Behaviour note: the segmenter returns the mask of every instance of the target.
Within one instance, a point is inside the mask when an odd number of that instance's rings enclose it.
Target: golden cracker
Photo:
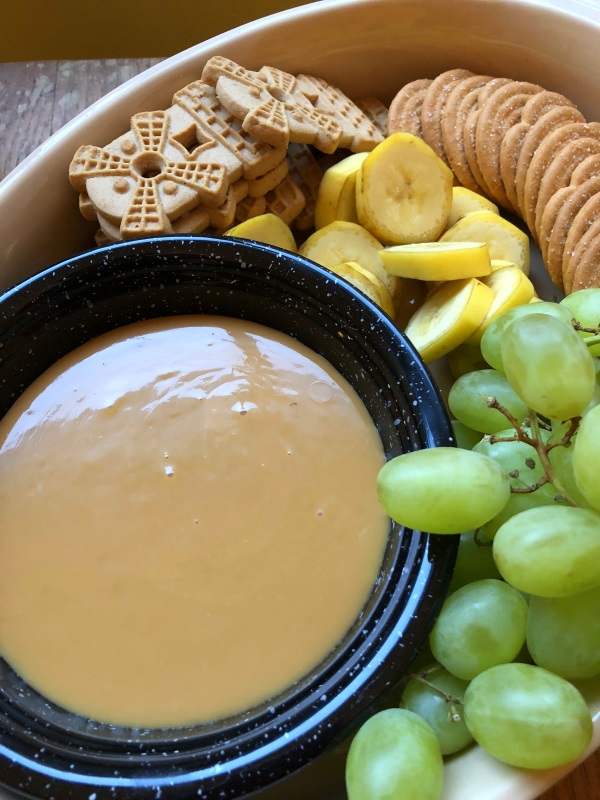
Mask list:
[[[523,204],[520,211],[533,237],[537,239],[535,224],[535,213],[540,186],[544,176],[553,160],[567,143],[579,137],[588,136],[595,138],[600,138],[600,123],[573,123],[562,125],[552,131],[542,140],[534,154],[528,167],[523,192]]]
[[[472,111],[478,107],[478,97],[483,88],[492,78],[488,76],[480,76],[476,75],[456,82],[450,92],[446,103],[444,116],[441,122],[442,135],[445,151],[451,168],[460,184],[469,189],[478,192],[482,191],[474,177],[465,154],[464,141],[464,129],[466,121]]]
[[[505,136],[510,129],[521,121],[523,109],[532,96],[543,91],[542,87],[535,84],[519,81],[514,81],[497,88],[489,97],[481,109],[475,134],[475,146],[479,167],[492,196],[500,205],[509,210],[515,211],[505,189],[502,178],[500,160],[502,143]]]
[[[450,93],[455,83],[466,78],[473,77],[473,73],[468,70],[458,68],[445,71],[434,79],[426,91],[421,112],[421,120],[422,138],[449,167],[449,161],[445,151],[441,122],[445,112],[445,107]]]
[[[539,241],[544,210],[552,197],[558,190],[569,185],[575,170],[582,162],[591,156],[600,155],[600,140],[589,137],[581,137],[566,144],[552,161],[544,175],[541,182],[537,199],[535,214],[536,235]]]
[[[600,217],[596,217],[589,225],[587,229],[575,245],[569,255],[566,267],[563,271],[563,281],[566,293],[569,294],[583,287],[584,280],[588,282],[598,275],[599,267],[599,262],[597,261],[598,245],[600,238]]]
[[[528,132],[549,112],[557,108],[568,107],[575,109],[565,121],[574,122],[584,122],[585,120],[573,103],[562,95],[544,90],[534,95],[528,100],[523,109],[520,123],[512,127],[505,135],[501,145],[500,164],[502,180],[508,198],[513,208],[519,212],[519,196],[517,192],[517,166],[521,150]],[[535,140],[535,131],[533,136]]]
[[[570,291],[572,292],[587,288],[600,288],[600,234],[597,234],[589,243],[582,254],[574,257],[575,262],[571,287]]]
[[[477,97],[477,105],[469,114],[466,119],[463,129],[463,146],[467,162],[480,191],[487,196],[491,196],[491,193],[486,183],[478,162],[476,150],[476,133],[480,112],[491,95],[502,86],[512,82],[509,78],[493,78],[483,85]]]
[[[563,256],[567,238],[575,218],[586,202],[592,197],[600,192],[600,176],[596,176],[558,191],[551,199],[544,211],[540,233],[540,245],[545,264],[555,284],[563,290],[562,266]]]
[[[577,110],[569,106],[563,107],[558,106],[545,113],[526,131],[519,152],[515,172],[515,188],[519,213],[524,217],[525,191],[525,186],[530,165],[539,148],[544,146],[544,142],[553,132],[562,127],[585,122]]]
[[[571,226],[566,237],[563,251],[561,268],[565,292],[569,293],[575,264],[571,268],[571,263],[578,243],[585,237],[591,226],[597,222],[600,217],[600,193],[596,193],[590,197],[581,207],[573,219]]]
[[[421,115],[424,100],[428,89],[432,82],[432,79],[418,79],[405,85],[397,92],[390,105],[388,113],[387,133],[392,134],[398,132],[408,132],[422,138]]]

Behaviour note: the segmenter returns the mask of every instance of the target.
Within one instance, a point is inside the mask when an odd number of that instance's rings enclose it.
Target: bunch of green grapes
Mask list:
[[[347,759],[346,781],[349,800],[440,800],[443,783],[443,757],[461,750],[474,741],[493,756],[513,766],[532,769],[557,767],[581,756],[591,740],[593,726],[590,710],[574,683],[600,674],[600,289],[584,289],[558,303],[536,302],[509,310],[491,324],[483,336],[475,360],[485,364],[459,375],[447,396],[458,446],[411,452],[390,460],[381,470],[378,480],[379,497],[389,516],[404,526],[437,534],[461,534],[452,588],[428,640],[432,663],[411,675],[404,688],[401,707],[381,711],[365,723],[353,739]]]

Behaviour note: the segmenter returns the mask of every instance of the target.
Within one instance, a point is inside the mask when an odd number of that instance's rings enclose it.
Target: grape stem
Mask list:
[[[521,426],[516,418],[494,397],[488,397],[487,402],[488,407],[493,408],[501,412],[511,424],[515,431],[514,435],[507,437],[498,437],[493,434],[487,437],[491,444],[501,441],[521,441],[533,447],[537,453],[545,475],[535,484],[525,487],[511,487],[511,493],[520,494],[532,493],[547,483],[551,483],[564,502],[576,507],[577,503],[572,499],[564,486],[557,477],[550,462],[549,454],[552,449],[558,446],[569,446],[571,440],[578,428],[581,417],[571,418],[568,430],[559,441],[552,443],[544,443],[540,434],[540,422],[536,413],[533,409],[529,409],[529,423],[531,431],[531,435]]]
[[[421,683],[429,688],[433,692],[438,695],[450,706],[449,711],[451,721],[456,722],[461,721],[461,715],[456,706],[462,706],[463,704],[461,700],[446,692],[445,692],[434,684],[427,680],[426,676],[435,670],[431,670],[421,673],[409,673],[409,678]]]
[[[591,347],[599,343],[600,343],[600,334],[596,333],[596,334],[591,336],[584,339],[583,340],[587,347]]]
[[[589,327],[585,327],[575,320],[572,320],[573,327],[576,331],[587,332],[597,335],[600,334],[600,326],[595,328]]]

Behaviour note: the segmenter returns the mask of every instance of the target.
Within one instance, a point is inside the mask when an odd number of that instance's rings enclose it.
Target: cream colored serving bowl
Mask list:
[[[417,77],[433,77],[448,68],[463,67],[479,73],[537,82],[574,100],[589,120],[600,120],[600,95],[596,87],[600,68],[600,7],[592,0],[336,0],[324,0],[250,24],[186,50],[134,78],[86,110],[32,154],[0,184],[0,290],[9,287],[43,268],[92,246],[92,228],[79,214],[77,198],[67,179],[68,166],[76,149],[83,144],[103,145],[126,131],[132,113],[169,107],[173,92],[199,77],[206,59],[218,53],[253,69],[270,64],[293,73],[306,72],[323,77],[355,98],[372,93],[388,103],[402,84]],[[475,748],[448,762],[444,800],[531,800],[559,778],[569,767],[543,772],[524,772],[505,767]],[[600,680],[584,689],[595,714],[595,738],[589,752],[600,744]],[[538,259],[534,269],[545,291],[552,291]],[[309,795],[319,797],[317,786]]]

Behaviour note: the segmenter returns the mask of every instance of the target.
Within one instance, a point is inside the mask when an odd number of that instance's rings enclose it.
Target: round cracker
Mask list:
[[[552,197],[558,190],[569,185],[574,171],[583,160],[591,156],[600,154],[600,138],[582,137],[566,144],[552,161],[544,175],[540,185],[535,212],[535,219],[536,235],[539,241],[544,210]]]
[[[515,176],[515,184],[519,212],[524,218],[525,188],[529,168],[534,157],[547,138],[557,129],[567,125],[585,122],[580,117],[579,112],[569,107],[557,107],[542,115],[539,119],[529,130],[525,135],[518,157]]]
[[[500,161],[502,141],[509,130],[521,121],[523,108],[532,95],[538,94],[543,91],[542,87],[528,82],[513,81],[495,89],[481,109],[476,130],[475,144],[478,163],[485,181],[494,199],[502,206],[512,211],[516,210],[510,201],[505,190],[501,174]]]
[[[566,268],[563,272],[563,280],[565,291],[568,295],[575,290],[584,287],[578,284],[586,278],[588,279],[598,272],[598,263],[595,259],[598,245],[594,246],[594,242],[600,238],[600,217],[596,217],[591,223],[585,232],[577,242],[569,255]]]
[[[574,267],[573,278],[571,288],[571,292],[587,288],[596,288],[600,287],[600,235],[596,235],[590,242]]]
[[[469,115],[478,105],[478,97],[484,86],[493,79],[488,76],[472,76],[463,80],[455,82],[448,96],[445,108],[445,114],[441,122],[444,147],[450,166],[461,185],[473,191],[481,193],[481,188],[474,177],[466,157],[464,145],[464,126]]]
[[[500,168],[503,185],[512,207],[519,212],[520,208],[516,183],[517,177],[517,166],[522,146],[529,131],[546,114],[556,108],[569,107],[576,110],[569,122],[586,121],[571,101],[560,94],[544,90],[531,96],[527,101],[522,110],[521,121],[508,130],[502,140],[500,158]]]
[[[588,199],[581,207],[573,219],[571,226],[567,234],[562,254],[562,273],[565,292],[569,293],[572,282],[575,263],[573,260],[574,253],[580,242],[587,234],[592,225],[596,223],[600,217],[600,192],[597,192]]]
[[[432,79],[418,79],[403,86],[396,94],[389,107],[387,129],[388,134],[399,132],[409,132],[422,138],[421,117],[422,106],[427,90],[432,83]]]
[[[523,192],[523,201],[520,211],[532,235],[536,239],[535,214],[540,187],[545,174],[553,160],[567,143],[581,136],[600,137],[600,123],[573,123],[562,125],[551,132],[541,141],[538,148],[534,154],[527,170]],[[568,109],[557,109],[557,111],[568,111]]]
[[[600,176],[595,176],[580,184],[567,187],[558,191],[548,204],[544,212],[540,238],[540,245],[546,266],[555,284],[564,291],[562,272],[563,256],[568,236],[576,217],[587,202],[600,192]]]
[[[449,161],[445,151],[441,125],[445,107],[450,92],[455,82],[473,76],[471,71],[457,68],[446,71],[434,79],[427,90],[423,104],[421,116],[421,124],[424,140],[449,167]]]

